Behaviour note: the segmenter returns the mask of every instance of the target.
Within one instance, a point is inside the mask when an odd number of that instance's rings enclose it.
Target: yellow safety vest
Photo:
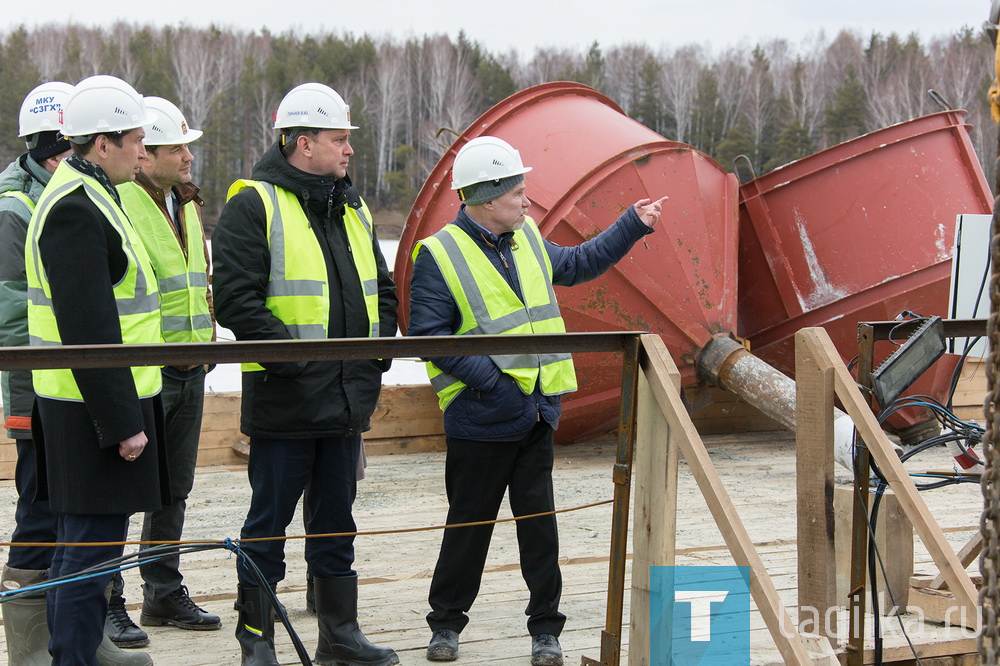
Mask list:
[[[93,203],[99,208],[122,238],[122,248],[128,260],[125,276],[113,289],[124,344],[145,344],[162,342],[157,285],[151,263],[141,240],[125,214],[107,190],[95,179],[79,172],[63,162],[58,167],[40,199],[29,223],[26,245],[26,271],[28,286],[28,311],[29,341],[32,346],[62,345],[52,305],[50,286],[40,256],[39,243],[49,211],[63,197],[81,187]],[[83,401],[82,396],[71,371],[67,369],[32,370],[35,392],[42,397],[72,401]],[[158,366],[131,368],[138,396],[142,398],[157,394],[161,388],[161,374]]]
[[[434,258],[461,312],[462,323],[456,335],[533,334],[558,334],[566,331],[552,285],[552,267],[539,230],[532,219],[526,217],[522,228],[514,232],[513,242],[528,251],[513,252],[515,265],[524,299],[523,303],[473,239],[457,225],[450,224],[434,235],[417,243],[412,256],[415,260],[421,247],[426,247]],[[569,353],[525,354],[490,356],[499,369],[513,378],[525,395],[531,394],[539,380],[542,394],[559,395],[576,390],[577,386],[572,358]],[[467,385],[428,361],[427,370],[443,411]]]
[[[208,269],[205,253],[203,228],[200,223],[197,204],[190,202],[183,207],[184,236],[187,247],[187,259],[177,239],[172,223],[145,189],[136,183],[130,182],[117,186],[123,206],[149,254],[157,278],[160,297],[163,337],[166,342],[206,342],[212,340],[213,326],[207,299]]]
[[[328,335],[330,297],[326,263],[322,250],[305,212],[294,194],[267,182],[239,179],[229,189],[227,200],[248,187],[253,187],[258,193],[264,205],[266,216],[266,230],[270,255],[270,271],[265,305],[286,327],[293,339],[326,339]],[[369,323],[369,337],[379,337],[378,273],[376,260],[372,249],[373,237],[370,212],[363,202],[360,208],[345,207],[344,219],[352,258],[358,274]],[[254,363],[241,365],[244,372],[264,370],[262,366]]]

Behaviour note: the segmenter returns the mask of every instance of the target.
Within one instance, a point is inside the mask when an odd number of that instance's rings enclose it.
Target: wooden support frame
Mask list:
[[[634,461],[635,504],[633,522],[633,557],[632,561],[629,663],[634,666],[648,666],[650,662],[650,566],[674,566],[675,552],[678,459],[678,448],[669,423],[660,408],[645,372],[639,376],[636,443]],[[675,390],[680,391],[680,374],[671,362],[666,369],[669,383]]]
[[[797,346],[804,346],[803,354],[817,362],[822,369],[832,368],[834,394],[839,398],[896,496],[939,570],[944,581],[955,596],[956,603],[972,617],[978,618],[977,592],[960,559],[945,538],[943,533],[924,502],[863,397],[856,383],[847,370],[826,331],[819,328],[801,330],[796,337]],[[832,413],[833,403],[825,387],[819,386],[817,390],[799,395],[800,404],[804,401],[821,404]],[[829,508],[813,506],[813,518],[823,521]],[[823,598],[824,588],[806,590],[807,598]],[[800,514],[800,526],[812,518]],[[814,583],[808,579],[799,583],[808,586]],[[806,569],[815,569],[815,563],[808,563]],[[800,587],[800,600],[803,593]]]
[[[812,664],[813,660],[785,608],[712,462],[710,457],[681,400],[680,394],[672,378],[678,372],[660,337],[655,335],[642,335],[641,339],[640,364],[651,392],[667,425],[668,447],[675,446],[683,455],[737,565],[748,567],[751,572],[749,583],[750,592],[783,659],[786,664]],[[650,522],[669,523],[669,519],[656,515],[656,501],[651,497],[661,491],[637,486],[636,513],[644,512]],[[672,552],[675,533],[672,529],[662,531],[662,538],[668,541],[664,552]],[[638,650],[629,649],[630,664],[641,664],[642,655],[633,654]],[[636,426],[641,433],[649,427],[648,423],[641,422]],[[673,496],[677,492],[675,486],[664,490]],[[665,511],[676,503],[669,500],[663,506]],[[645,637],[647,649],[645,656],[648,664],[648,636]],[[644,561],[649,562],[649,553],[642,555]],[[640,412],[640,419],[648,417]],[[648,588],[648,566],[646,582]]]
[[[984,546],[984,539],[982,531],[975,534],[963,547],[958,553],[958,557],[964,569],[972,564],[980,555]],[[938,590],[946,588],[945,580],[943,575],[939,573],[926,587]]]
[[[841,606],[836,595],[836,565],[834,497],[834,366],[827,357],[814,354],[817,345],[803,344],[803,337],[816,336],[815,329],[806,329],[796,334],[796,425],[797,544],[798,600],[800,609],[816,609],[818,617],[831,617],[827,610]],[[816,632],[834,639],[836,632],[836,622],[833,626],[816,628]]]

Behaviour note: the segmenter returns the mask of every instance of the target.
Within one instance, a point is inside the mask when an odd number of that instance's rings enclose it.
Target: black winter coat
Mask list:
[[[32,425],[39,465],[40,497],[47,496],[54,511],[75,514],[122,514],[157,510],[170,503],[168,472],[162,435],[162,412],[159,396],[139,400],[129,368],[73,370],[85,403],[37,398]],[[81,189],[62,198],[49,213],[39,243],[41,258],[51,289],[55,317],[63,344],[122,344],[122,336],[112,287],[124,276],[127,265],[120,235]],[[138,459],[131,463],[119,456],[118,443],[140,432],[145,432],[149,441]]]
[[[353,436],[367,429],[380,392],[382,373],[389,368],[388,360],[327,361],[264,363],[265,371],[243,373],[241,430],[250,437],[291,439]],[[270,263],[264,206],[257,191],[249,187],[232,198],[224,208],[212,237],[214,305],[218,322],[233,331],[238,340],[292,340],[285,326],[265,305]],[[252,179],[268,182],[296,194],[308,216],[326,260],[326,275],[316,278],[328,280],[330,297],[329,338],[367,338],[370,326],[343,219],[344,206],[361,207],[361,199],[348,178],[340,179],[306,173],[290,165],[274,144],[254,167]],[[395,336],[397,325],[397,298],[377,238],[373,238],[373,250],[378,268],[380,336]]]

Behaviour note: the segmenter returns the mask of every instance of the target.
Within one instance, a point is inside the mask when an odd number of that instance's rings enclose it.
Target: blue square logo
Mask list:
[[[754,606],[746,580],[751,576],[749,567],[725,566],[650,566],[650,665],[655,666],[738,666],[750,663],[750,626]]]

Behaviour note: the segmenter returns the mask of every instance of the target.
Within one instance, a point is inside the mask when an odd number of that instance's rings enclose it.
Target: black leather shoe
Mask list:
[[[207,612],[199,607],[190,599],[187,588],[183,585],[160,600],[144,599],[142,610],[140,617],[140,623],[145,626],[164,626],[171,625],[182,629],[195,630],[216,630],[221,628],[221,621],[219,616]]]
[[[426,658],[430,661],[453,661],[457,659],[459,647],[459,636],[455,631],[444,628],[434,630],[431,640],[428,644]]]
[[[532,644],[532,658],[531,662],[532,666],[563,666],[563,657],[561,647],[556,636],[549,634],[540,634],[533,637]]]
[[[149,644],[149,636],[130,619],[125,607],[125,599],[121,597],[113,598],[109,601],[108,613],[106,617],[105,632],[110,640],[120,648],[136,648],[143,647]]]

